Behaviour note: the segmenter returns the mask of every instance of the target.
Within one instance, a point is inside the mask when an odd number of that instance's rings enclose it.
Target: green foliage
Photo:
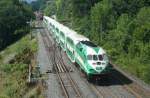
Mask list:
[[[38,0],[31,2],[30,6],[31,5],[32,6],[32,10],[35,11],[43,10],[44,9],[46,4],[48,1],[48,0]],[[50,1],[52,0],[49,0]]]
[[[92,27],[91,29],[92,33],[90,34],[92,34],[91,37],[94,33],[94,35],[92,39],[94,39],[93,41],[98,44],[102,43],[106,30],[109,29],[109,25],[108,24],[111,20],[112,16],[111,18],[112,9],[112,5],[110,1],[108,0],[104,1],[98,3],[93,6],[95,7],[92,7],[91,12],[91,21],[92,25],[91,23]],[[94,36],[98,36],[99,37],[94,37]]]
[[[3,56],[0,58],[4,59],[6,55],[6,58],[11,54],[15,52],[15,56],[14,57],[10,62],[11,63],[5,64],[0,64],[0,70],[2,77],[0,79],[0,87],[1,91],[0,94],[0,98],[23,98],[25,94],[29,91],[30,91],[30,89],[26,84],[28,72],[28,64],[29,64],[31,59],[33,55],[34,54],[32,53],[37,51],[37,41],[34,39],[31,40],[29,35],[27,35],[17,42],[9,47],[1,53],[0,54]],[[37,93],[33,94],[36,95],[37,95]],[[38,98],[37,96],[36,98]]]
[[[12,73],[16,71],[17,70],[21,72],[25,72],[24,71],[27,67],[27,65],[25,64],[8,64],[1,66],[1,70],[2,70],[7,73]]]
[[[45,8],[44,12],[47,16],[51,16],[56,14],[56,5],[55,1],[50,1],[52,2],[48,3],[46,8]]]
[[[26,71],[27,73],[27,65],[25,64],[8,64],[4,65],[0,65],[1,71],[3,73],[2,78],[3,80],[0,82],[4,83],[0,85],[3,86],[1,93],[0,91],[0,96],[8,96],[5,98],[20,98],[21,96],[21,92],[22,94],[21,90],[25,90],[26,89],[25,85],[25,81],[24,79],[26,78],[23,78],[27,75]]]
[[[0,3],[0,7],[1,5],[0,10],[0,50],[4,48],[9,44],[10,44],[14,41],[15,41],[21,37],[22,35],[26,34],[29,30],[30,29],[26,27],[28,26],[26,22],[30,20],[33,15],[32,10],[24,6],[17,0],[1,0]]]
[[[37,42],[37,40],[35,38],[31,40],[30,35],[28,35],[24,37],[17,42],[8,47],[3,51],[0,53],[1,59],[0,60],[0,64],[7,63],[8,60],[9,62],[9,57],[11,57],[11,58],[15,56],[16,58],[20,58],[19,60],[23,59],[25,62],[27,62],[31,59],[29,58],[25,60],[24,60],[24,56],[21,57],[23,58],[21,58],[17,55],[25,55],[21,53],[26,53],[27,54],[29,52],[36,52],[38,47]]]

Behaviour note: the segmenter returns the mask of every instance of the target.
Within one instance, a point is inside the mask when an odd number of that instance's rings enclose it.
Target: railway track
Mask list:
[[[133,81],[133,83],[128,85],[124,85],[124,88],[128,90],[128,91],[136,96],[136,98],[149,98],[150,94],[150,90],[145,90],[145,89],[142,85],[142,84],[146,86],[144,87],[149,86],[142,83],[141,85],[140,82],[136,79],[135,79],[134,75],[133,77],[128,74],[125,72],[121,70],[117,67],[117,65],[111,63],[115,68],[117,70],[124,75],[126,76],[124,77],[128,77],[129,80]],[[118,78],[118,82],[119,81],[122,83],[124,83],[124,80],[119,78],[114,75],[113,77],[116,78]]]
[[[108,96],[108,95],[111,96],[110,98],[121,98],[119,96],[111,94],[111,93],[108,88],[101,88],[101,89],[96,85],[94,85],[86,81],[86,82],[96,93],[99,98],[109,98]],[[126,91],[130,93],[134,96],[136,97],[134,98],[144,98],[142,96],[135,91],[133,90],[135,89],[133,89],[127,85],[125,84],[121,86],[123,87],[122,88],[126,90]],[[121,83],[123,84],[125,82],[116,76],[112,75],[114,79],[115,79]],[[127,96],[123,96],[126,98],[126,97],[129,98]]]
[[[109,98],[107,96],[110,95],[111,97],[110,98],[117,98],[117,97],[111,94],[109,90],[108,92],[105,88],[105,91],[102,91],[102,89],[99,89],[98,86],[94,85],[95,84],[89,83],[86,79],[82,79],[91,89],[92,90],[94,91],[97,96],[97,98]],[[80,72],[77,68],[78,73],[82,74],[84,73]]]
[[[67,89],[65,90],[69,92],[69,90],[72,90],[68,88],[70,88],[71,86],[72,89],[74,91],[77,98],[81,98],[81,93],[80,93],[77,85],[72,78],[70,74],[70,72],[67,68],[66,66],[62,61],[61,59],[60,62],[57,64],[56,65],[58,66],[56,66],[58,71],[60,74],[60,77],[63,81],[62,80],[63,84],[62,86],[65,86],[63,88]],[[72,96],[69,97],[69,93],[67,98],[71,98],[74,96],[70,97]],[[59,70],[58,69],[62,69],[62,70],[60,73]],[[62,58],[58,58],[60,59]]]
[[[63,93],[65,98],[82,98],[81,92],[80,92],[79,88],[72,78],[70,74],[70,71],[68,70],[66,66],[63,62],[61,58],[61,54],[60,57],[58,53],[59,53],[58,47],[55,46],[57,45],[52,45],[52,42],[50,40],[47,36],[47,34],[45,34],[41,33],[43,42],[48,54],[49,54],[51,49],[53,52],[53,56],[48,55],[49,59],[54,61],[54,65],[53,63],[55,71],[55,72],[58,78],[60,84],[63,91]]]

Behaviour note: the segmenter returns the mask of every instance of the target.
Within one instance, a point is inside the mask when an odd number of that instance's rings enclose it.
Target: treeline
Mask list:
[[[32,6],[32,10],[35,11],[43,10],[44,9],[46,4],[49,0],[38,0],[31,2],[30,6],[31,5]]]
[[[33,13],[32,11],[30,6],[29,8],[29,6],[22,3],[18,0],[0,0],[0,50],[4,49],[5,47],[18,39],[22,36],[29,32],[29,24],[27,24],[27,21],[30,21],[31,17],[33,17]]]
[[[50,16],[55,15],[57,16],[57,20],[72,28],[78,32],[79,33],[83,34],[89,38],[95,43],[107,50],[107,51],[110,56],[111,60],[122,67],[122,68],[139,77],[148,83],[150,83],[150,1],[148,0],[49,0],[49,4],[48,2],[45,9],[45,14]]]

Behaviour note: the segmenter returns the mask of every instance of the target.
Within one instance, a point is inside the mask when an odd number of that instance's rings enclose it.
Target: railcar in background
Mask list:
[[[41,11],[38,11],[34,12],[34,13],[36,17],[36,20],[41,20],[42,22],[44,15],[43,17],[43,13]]]

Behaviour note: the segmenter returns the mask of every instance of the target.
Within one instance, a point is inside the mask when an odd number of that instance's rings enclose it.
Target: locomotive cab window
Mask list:
[[[97,55],[93,55],[93,60],[98,60],[98,59]]]
[[[103,60],[103,55],[98,55],[99,60]]]
[[[60,35],[63,39],[64,35],[64,34],[61,30],[60,32]]]
[[[91,55],[87,55],[87,59],[90,60],[94,59],[93,58],[93,56]]]

